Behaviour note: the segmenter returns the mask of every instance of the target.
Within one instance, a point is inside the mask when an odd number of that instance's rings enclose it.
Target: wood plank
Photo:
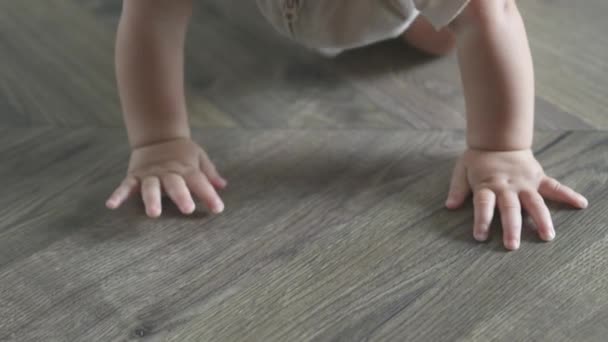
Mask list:
[[[0,70],[0,123],[24,125],[51,125],[70,126],[88,124],[106,125],[121,122],[113,70],[113,53],[114,27],[104,25],[70,1],[63,0],[39,1],[26,0],[24,1],[3,1],[0,5]]]
[[[257,12],[253,1],[213,0],[199,2],[188,39],[186,81],[194,133],[232,183],[223,195],[228,208],[223,216],[210,216],[200,208],[192,217],[181,216],[171,204],[160,220],[145,219],[140,202],[133,201],[117,212],[106,211],[102,203],[122,176],[129,156],[113,76],[113,41],[121,0],[0,1],[0,257],[0,341],[133,340],[159,341],[412,340],[447,341],[605,341],[608,314],[607,212],[608,150],[607,124],[605,86],[608,81],[606,31],[607,1],[589,0],[583,5],[564,0],[518,2],[526,21],[535,58],[538,89],[535,151],[548,172],[589,196],[591,207],[582,212],[551,205],[559,237],[551,244],[540,243],[527,224],[521,251],[505,253],[497,230],[489,243],[478,244],[471,238],[471,206],[453,213],[442,208],[453,161],[463,147],[464,107],[455,56],[431,61],[397,41],[384,42],[328,60],[277,35]]]
[[[187,85],[193,124],[198,127],[298,128],[383,128],[460,129],[464,128],[464,105],[455,56],[433,61],[425,58],[395,40],[352,52],[332,61],[302,48],[275,33],[261,17],[253,1],[213,0],[198,3],[188,40],[187,61]],[[113,70],[113,39],[121,5],[119,0],[99,1],[52,0],[42,3],[32,0],[0,3],[0,32],[7,32],[0,38],[0,92],[1,124],[48,124],[66,126],[93,124],[122,126]],[[595,33],[608,31],[607,23],[597,16],[605,12],[606,2],[595,0],[581,6],[568,2],[521,2],[522,10],[527,20],[536,61],[538,84],[537,128],[541,130],[608,128],[605,110],[608,105],[604,92],[608,71],[603,63],[607,44]],[[572,25],[582,28],[571,31]]]
[[[408,130],[249,130],[233,129],[197,131],[196,135],[232,183],[223,195],[228,206],[224,215],[212,217],[200,210],[192,217],[181,217],[174,208],[160,220],[147,220],[136,201],[116,213],[104,210],[103,201],[124,171],[127,153],[122,129],[3,129],[0,133],[0,167],[1,205],[0,218],[0,340],[19,341],[60,340],[100,341],[145,339],[174,341],[209,340],[426,340],[519,340],[530,336],[540,341],[571,340],[600,341],[604,339],[602,324],[608,310],[606,184],[608,177],[607,135],[601,132],[539,133],[535,147],[546,170],[587,195],[592,205],[584,213],[551,206],[559,237],[551,244],[540,243],[528,230],[520,252],[506,253],[501,246],[498,231],[487,244],[476,244],[471,237],[471,207],[453,213],[442,208],[452,163],[464,143],[462,132],[423,132]]]
[[[608,39],[604,33],[608,31],[608,22],[604,19],[608,9],[608,2],[601,0],[591,0],[580,3],[563,0],[553,1],[534,1],[518,1],[527,26],[535,61],[538,90],[540,96],[567,112],[574,114],[595,127],[603,129],[608,128],[608,117],[606,113],[608,99],[605,95],[608,76],[608,67],[605,62],[608,51]]]

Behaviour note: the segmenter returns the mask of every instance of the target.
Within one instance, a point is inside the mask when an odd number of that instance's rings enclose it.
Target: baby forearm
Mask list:
[[[469,6],[454,24],[457,40],[459,60],[467,108],[467,141],[470,148],[493,150],[513,150],[530,148],[532,144],[534,119],[534,80],[532,59],[523,22],[513,0],[472,0]]]
[[[116,72],[125,123],[127,127],[131,147],[136,147],[167,140],[190,136],[183,82],[183,58],[184,43],[191,7],[191,0],[125,0],[123,12],[119,26],[116,49]]]

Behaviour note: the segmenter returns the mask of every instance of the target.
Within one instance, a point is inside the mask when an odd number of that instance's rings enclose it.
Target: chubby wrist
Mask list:
[[[147,146],[175,140],[190,139],[191,137],[190,128],[172,131],[156,132],[143,132],[139,134],[129,134],[129,140],[131,149],[135,149]]]
[[[500,151],[505,151],[526,150],[532,148],[532,144],[534,137],[533,124],[525,124],[524,122],[505,124],[481,125],[475,122],[469,122],[467,126],[467,146],[471,149],[477,150]]]
[[[498,134],[481,136],[469,133],[467,135],[467,147],[472,150],[491,151],[507,151],[526,150],[531,149],[533,140],[532,136],[506,136]]]

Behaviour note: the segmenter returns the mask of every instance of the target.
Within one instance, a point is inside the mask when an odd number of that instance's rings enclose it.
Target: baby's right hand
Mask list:
[[[141,192],[147,215],[151,217],[158,217],[162,214],[161,195],[163,190],[184,214],[191,214],[195,209],[195,204],[192,197],[191,192],[199,199],[203,201],[212,212],[217,214],[223,211],[225,206],[215,190],[225,188],[227,184],[226,180],[221,177],[203,149],[191,139],[181,138],[136,148],[132,152],[126,177],[106,202],[106,206],[111,209],[117,209],[132,193]]]

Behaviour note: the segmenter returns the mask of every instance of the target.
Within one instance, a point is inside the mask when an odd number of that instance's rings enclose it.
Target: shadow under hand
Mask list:
[[[407,196],[408,188],[418,186],[423,179],[428,182],[428,177],[441,177],[436,173],[428,170],[444,170],[452,166],[452,159],[446,156],[412,153],[400,153],[396,151],[385,151],[366,154],[356,147],[347,149],[345,145],[328,143],[320,149],[287,150],[268,156],[263,159],[234,164],[222,170],[231,182],[226,195],[233,205],[256,199],[259,200],[280,198],[292,202],[311,196],[330,204],[335,200],[346,202],[367,197],[367,202],[381,202],[393,199],[395,195],[400,199],[414,205],[421,200],[415,196]]]

